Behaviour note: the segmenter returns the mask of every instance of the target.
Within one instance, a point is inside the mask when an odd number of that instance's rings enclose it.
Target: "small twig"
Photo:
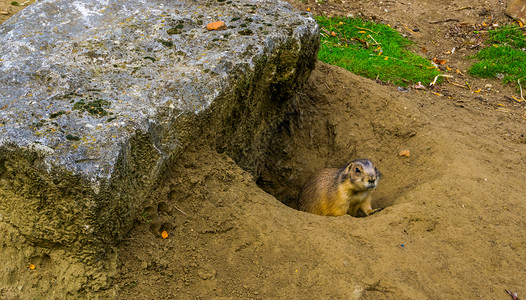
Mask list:
[[[473,7],[469,6],[465,6],[467,7],[464,7],[452,10],[450,11],[458,11],[466,9],[473,9]]]
[[[466,86],[465,86],[458,84],[454,82],[449,82],[449,81],[448,79],[448,83],[452,85],[467,89],[470,89]]]
[[[329,36],[330,34],[330,32],[326,29],[322,27],[321,26],[321,31],[322,31],[328,34]]]
[[[523,96],[523,92],[522,87],[520,81],[520,79],[518,79],[518,84],[520,89],[520,93],[521,99],[522,101],[526,101]]]
[[[370,34],[369,36],[376,44],[377,45],[381,45],[381,43],[378,43]]]
[[[438,78],[438,77],[442,77],[453,78],[453,76],[449,75],[440,74],[436,76],[433,81],[430,85],[430,86],[434,86],[435,85]]]
[[[324,83],[326,86],[328,90],[332,92],[332,90],[329,86],[325,80]]]
[[[428,22],[431,24],[435,24],[449,22],[459,22],[459,20],[458,19],[450,18],[448,19],[442,20],[432,21]]]
[[[367,31],[371,32],[375,34],[380,34],[377,32],[375,32],[369,29],[360,27],[358,26],[353,26],[356,28]]]
[[[412,30],[406,25],[404,23],[404,28],[411,33],[414,34],[418,35],[418,33]]]
[[[174,204],[174,206],[178,211],[182,213],[186,216],[187,214],[176,206]]]

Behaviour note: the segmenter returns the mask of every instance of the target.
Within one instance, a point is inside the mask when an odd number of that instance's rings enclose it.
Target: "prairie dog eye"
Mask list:
[[[355,173],[360,174],[361,172],[360,168],[356,167],[355,169]]]

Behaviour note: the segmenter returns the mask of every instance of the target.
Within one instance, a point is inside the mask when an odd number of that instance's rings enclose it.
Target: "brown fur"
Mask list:
[[[304,211],[315,214],[326,216],[338,216],[349,214],[356,217],[361,211],[367,216],[374,212],[371,206],[371,194],[378,182],[380,174],[373,164],[369,160],[361,159],[353,161],[346,166],[340,169],[334,168],[322,169],[316,173],[307,180],[300,193],[298,199],[298,209]]]

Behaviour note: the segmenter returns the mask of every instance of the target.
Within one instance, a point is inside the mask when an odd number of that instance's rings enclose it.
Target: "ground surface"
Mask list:
[[[298,96],[288,121],[283,124],[269,152],[268,169],[257,179],[244,172],[228,157],[215,151],[202,142],[191,147],[164,183],[165,199],[153,199],[134,229],[119,246],[119,272],[108,295],[119,294],[121,299],[267,299],[271,298],[300,299],[354,298],[359,299],[511,299],[506,289],[526,296],[526,191],[524,172],[526,168],[526,106],[508,97],[518,95],[513,87],[501,87],[499,80],[478,80],[456,73],[452,81],[462,85],[467,81],[478,93],[446,83],[437,91],[400,91],[394,86],[386,86],[319,62],[305,88]],[[361,15],[389,23],[417,42],[417,49],[426,48],[425,57],[447,59],[447,66],[464,74],[479,38],[471,32],[480,24],[512,22],[504,14],[505,5],[499,1],[374,1],[290,1],[296,7],[316,13]],[[294,198],[302,182],[316,169],[328,166],[339,166],[357,157],[372,159],[383,174],[372,206],[386,209],[367,218],[322,217],[297,211],[281,203],[273,195],[287,203]],[[398,156],[402,149],[410,149],[411,157]],[[164,229],[170,235],[166,240],[160,236]],[[429,24],[449,19],[459,20]],[[445,54],[455,48],[454,54]]]

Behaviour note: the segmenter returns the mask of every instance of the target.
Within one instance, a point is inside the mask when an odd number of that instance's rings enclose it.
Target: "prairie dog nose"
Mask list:
[[[370,178],[368,181],[369,183],[374,184],[376,180],[375,178]]]

